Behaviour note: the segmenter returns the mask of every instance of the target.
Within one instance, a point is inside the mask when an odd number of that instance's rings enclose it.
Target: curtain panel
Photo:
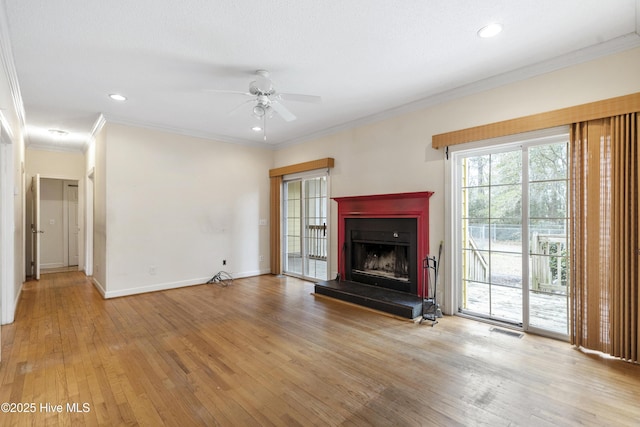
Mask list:
[[[278,275],[282,274],[282,268],[281,253],[282,249],[281,242],[281,223],[282,219],[281,212],[281,192],[283,179],[282,175],[270,177],[270,217],[271,221],[270,230],[270,270],[271,274]]]
[[[638,362],[640,350],[640,306],[639,279],[640,239],[638,195],[639,180],[638,165],[640,157],[638,149],[638,112],[608,118],[573,124],[571,128],[570,189],[571,212],[570,219],[570,268],[571,280],[570,303],[570,340],[573,345],[603,352],[629,361]]]

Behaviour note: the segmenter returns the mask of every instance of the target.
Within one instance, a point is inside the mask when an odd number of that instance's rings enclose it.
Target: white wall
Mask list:
[[[107,274],[107,246],[106,223],[106,186],[107,180],[106,157],[106,137],[107,131],[104,126],[95,137],[88,153],[88,168],[87,172],[93,173],[93,179],[88,181],[88,185],[93,184],[93,249],[92,247],[93,259],[92,269],[93,275],[93,281],[104,296],[106,292]],[[114,169],[114,173],[117,173],[117,169]]]
[[[274,168],[324,157],[335,157],[335,167],[331,174],[331,197],[418,191],[435,191],[430,201],[430,249],[433,254],[444,237],[445,222],[444,189],[444,150],[431,149],[432,135],[480,125],[633,93],[640,92],[640,48],[543,75],[527,80],[450,101],[428,108],[279,150],[275,153]],[[332,250],[330,266],[333,278],[337,270],[337,250]],[[331,207],[332,224],[336,222],[337,206],[333,201]],[[331,234],[332,249],[338,244],[335,225]],[[452,285],[445,278],[445,286]]]
[[[104,129],[106,184],[103,195],[96,188],[96,228],[99,229],[98,210],[105,209],[105,259],[106,270],[100,280],[106,298],[202,283],[222,269],[236,277],[255,275],[269,272],[269,226],[259,226],[259,220],[269,218],[269,170],[272,166],[272,151],[110,123]],[[101,175],[100,160],[102,154],[96,148],[96,183]],[[104,197],[104,207],[97,201]],[[222,265],[222,259],[227,259],[227,266]],[[259,261],[260,254],[264,256],[264,261]]]

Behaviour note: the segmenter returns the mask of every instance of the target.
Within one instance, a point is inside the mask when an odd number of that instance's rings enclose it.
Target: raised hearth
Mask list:
[[[415,295],[383,288],[350,281],[339,281],[333,280],[331,281],[320,282],[315,285],[315,293],[389,313],[403,318],[414,319],[422,314],[421,298]]]

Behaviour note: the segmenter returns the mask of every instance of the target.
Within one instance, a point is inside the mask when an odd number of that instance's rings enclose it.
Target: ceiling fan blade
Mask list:
[[[246,104],[251,103],[252,103],[256,100],[253,99],[250,99],[240,104],[233,109],[228,113],[230,117],[234,115],[243,108]]]
[[[323,99],[319,96],[309,95],[296,94],[286,93],[278,93],[277,97],[284,100],[291,101],[303,102],[312,103],[321,103]]]
[[[296,116],[292,113],[283,105],[277,101],[273,100],[270,104],[270,108],[271,106],[275,112],[276,111],[284,120],[288,122],[292,121],[296,119]]]
[[[253,97],[254,95],[248,92],[235,91],[231,90],[223,90],[209,89],[205,89],[205,92],[215,93],[228,94],[251,96]]]

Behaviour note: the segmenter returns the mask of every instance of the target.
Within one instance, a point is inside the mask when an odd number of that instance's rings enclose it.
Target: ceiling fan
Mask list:
[[[246,101],[229,112],[230,116],[236,113],[249,103],[254,103],[252,111],[253,116],[263,121],[261,129],[254,128],[254,129],[263,131],[263,137],[266,142],[266,124],[267,118],[272,118],[274,112],[282,117],[285,121],[290,122],[297,118],[288,108],[283,105],[281,101],[292,101],[314,103],[321,103],[321,96],[294,94],[277,92],[272,81],[269,76],[269,72],[265,70],[256,70],[256,78],[249,85],[249,92],[221,90],[211,90],[212,92],[237,94],[251,97],[252,99]]]

